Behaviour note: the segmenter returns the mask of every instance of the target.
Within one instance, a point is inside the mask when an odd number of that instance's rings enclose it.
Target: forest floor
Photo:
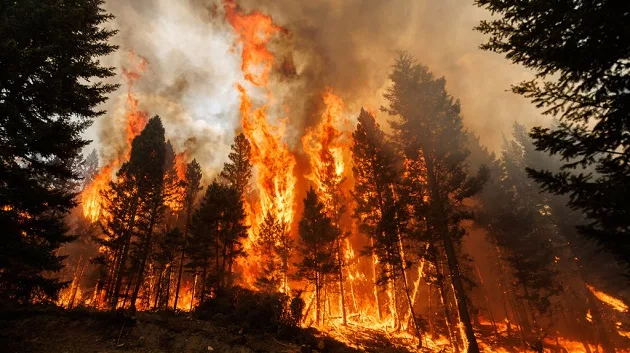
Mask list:
[[[406,353],[410,351],[377,332],[346,330],[343,343],[313,329],[299,329],[288,337],[276,338],[277,334],[248,332],[238,325],[198,320],[188,313],[160,312],[139,312],[134,320],[116,313],[91,311],[80,309],[67,311],[56,307],[28,307],[30,308],[4,309],[0,310],[0,345],[2,352],[13,353],[81,353],[85,352],[104,353],[109,352],[154,353],[216,352],[253,353],[275,352],[294,353],[344,353],[365,352]]]

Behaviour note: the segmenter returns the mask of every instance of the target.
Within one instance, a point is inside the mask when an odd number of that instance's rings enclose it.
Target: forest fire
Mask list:
[[[619,299],[609,295],[587,284],[587,287],[597,298],[617,311],[623,313],[628,312],[628,306],[623,301]]]
[[[148,64],[145,59],[138,57],[132,52],[129,52],[129,61],[132,69],[123,68],[122,70],[127,86],[127,110],[125,114],[125,145],[119,150],[113,160],[103,166],[90,184],[81,192],[81,200],[84,216],[93,222],[97,221],[101,211],[101,204],[103,201],[100,194],[107,187],[108,183],[112,180],[113,174],[129,156],[133,139],[140,133],[145,126],[148,120],[148,112],[139,108],[139,101],[133,91],[134,84],[141,76],[147,70]]]
[[[126,54],[120,78],[126,85],[119,94],[125,111],[108,115],[90,165],[83,157],[77,173],[86,179],[77,192],[80,203],[65,220],[81,241],[58,251],[60,261],[66,261],[65,281],[53,295],[40,288],[37,295],[67,309],[82,307],[136,317],[137,312],[158,312],[203,320],[229,320],[240,332],[259,329],[277,333],[326,335],[360,351],[380,351],[385,347],[407,352],[461,352],[630,353],[629,292],[617,282],[625,270],[610,254],[599,252],[597,244],[574,227],[586,217],[545,183],[545,194],[530,179],[536,170],[566,170],[562,162],[540,153],[538,137],[545,129],[530,132],[518,123],[497,154],[482,144],[458,100],[447,91],[448,84],[407,52],[397,54],[386,78],[379,70],[354,68],[317,41],[322,34],[301,21],[283,1],[251,9],[252,1],[216,0],[193,14],[199,28],[182,27],[191,38],[176,37],[177,47],[158,34],[137,53]],[[616,264],[604,270],[583,265],[578,259]],[[188,54],[192,42],[201,47],[208,43],[219,53],[204,49]],[[9,221],[18,205],[0,206]],[[357,55],[349,40],[330,47],[348,46],[349,56]],[[34,229],[30,213],[17,209],[27,215],[21,222]],[[373,58],[348,61],[380,63],[376,50]],[[54,178],[49,188],[68,187]],[[367,111],[360,106],[382,106],[379,111]],[[140,80],[153,79],[156,85],[138,84]],[[343,12],[327,7],[323,14]],[[14,162],[25,168],[31,161]],[[169,33],[181,28],[164,26]],[[20,233],[28,240],[30,230]],[[204,33],[200,40],[191,33]]]

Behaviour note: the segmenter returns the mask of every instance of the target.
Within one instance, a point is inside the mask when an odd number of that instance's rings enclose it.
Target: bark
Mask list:
[[[116,309],[119,298],[119,294],[122,283],[123,273],[122,273],[126,263],[131,242],[131,237],[133,229],[135,225],[135,221],[137,209],[138,201],[137,196],[132,202],[132,206],[130,209],[130,218],[128,226],[124,235],[123,245],[121,257],[119,265],[117,266],[116,275],[116,279],[113,293],[112,294],[111,307],[112,311]]]
[[[190,208],[187,209],[186,224],[185,222],[184,237],[182,243],[182,248],[180,256],[180,260],[178,273],[177,282],[175,290],[175,296],[173,308],[175,310],[177,310],[177,305],[179,297],[179,293],[181,284],[181,280],[183,271],[185,256],[185,252],[187,244],[188,232],[189,232],[190,216],[191,212]]]
[[[428,179],[431,191],[431,202],[433,210],[435,214],[434,224],[436,229],[441,237],[445,252],[456,299],[460,319],[464,327],[465,334],[468,342],[467,353],[479,353],[479,349],[473,328],[467,302],[456,252],[450,235],[448,221],[445,212],[441,194],[436,176],[432,159],[429,156],[426,160]]]

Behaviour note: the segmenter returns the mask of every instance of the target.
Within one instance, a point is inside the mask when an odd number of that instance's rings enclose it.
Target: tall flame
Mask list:
[[[243,14],[234,0],[224,0],[223,3],[227,20],[232,26],[239,37],[238,41],[242,46],[242,71],[246,80],[258,86],[266,86],[268,79],[274,60],[274,55],[267,49],[267,44],[276,34],[286,32],[284,28],[274,24],[271,17],[260,12],[256,11],[247,14]]]
[[[123,67],[122,71],[127,84],[127,100],[128,108],[125,114],[126,119],[125,128],[125,144],[122,150],[118,151],[118,155],[111,161],[102,167],[94,179],[81,193],[81,201],[84,217],[94,223],[100,215],[102,198],[99,192],[105,188],[112,177],[112,172],[118,169],[124,159],[128,159],[131,152],[131,146],[133,138],[139,134],[148,122],[148,112],[139,108],[139,100],[133,92],[133,88],[134,84],[146,70],[148,65],[145,59],[136,56],[132,51],[129,55],[129,60],[132,66],[131,70]]]
[[[237,84],[241,97],[240,111],[242,118],[242,128],[251,145],[251,161],[255,170],[255,185],[260,197],[257,205],[247,204],[248,222],[251,226],[249,237],[244,243],[245,251],[251,250],[256,241],[257,225],[262,222],[264,215],[270,213],[289,228],[293,222],[295,210],[295,189],[296,179],[294,172],[296,162],[286,143],[282,141],[284,130],[284,124],[273,125],[266,113],[266,105],[255,108],[243,85]],[[254,85],[265,89],[269,100],[273,97],[267,87],[269,74],[275,58],[266,46],[276,34],[287,30],[273,23],[272,18],[259,12],[243,13],[233,0],[223,0],[226,18],[238,35],[237,42],[241,44],[242,54],[242,70],[244,79]],[[251,285],[253,280],[251,273],[258,266],[253,255],[242,262],[245,281]],[[250,256],[254,253],[249,251]]]
[[[302,139],[303,148],[309,159],[311,167],[311,172],[306,177],[314,183],[325,204],[330,205],[331,200],[329,200],[333,192],[331,188],[342,182],[343,175],[345,170],[344,157],[348,152],[350,145],[344,134],[341,130],[341,125],[344,123],[342,115],[344,107],[342,99],[334,94],[330,88],[327,88],[322,95],[323,100],[325,105],[325,109],[321,117],[319,124],[313,128],[308,130]]]

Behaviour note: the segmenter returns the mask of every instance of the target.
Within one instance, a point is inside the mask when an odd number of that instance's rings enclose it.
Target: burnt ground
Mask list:
[[[381,337],[364,332],[360,335],[348,335],[352,338],[352,347],[324,335],[313,329],[298,329],[288,333],[271,333],[249,332],[235,323],[230,324],[194,319],[189,313],[157,312],[141,312],[133,319],[117,313],[91,311],[80,309],[67,311],[56,307],[0,309],[0,351],[10,353],[84,353],[92,352],[97,353],[114,352],[145,353],[224,352],[247,353],[282,352],[291,353],[343,353],[366,352],[403,353],[410,351]]]

